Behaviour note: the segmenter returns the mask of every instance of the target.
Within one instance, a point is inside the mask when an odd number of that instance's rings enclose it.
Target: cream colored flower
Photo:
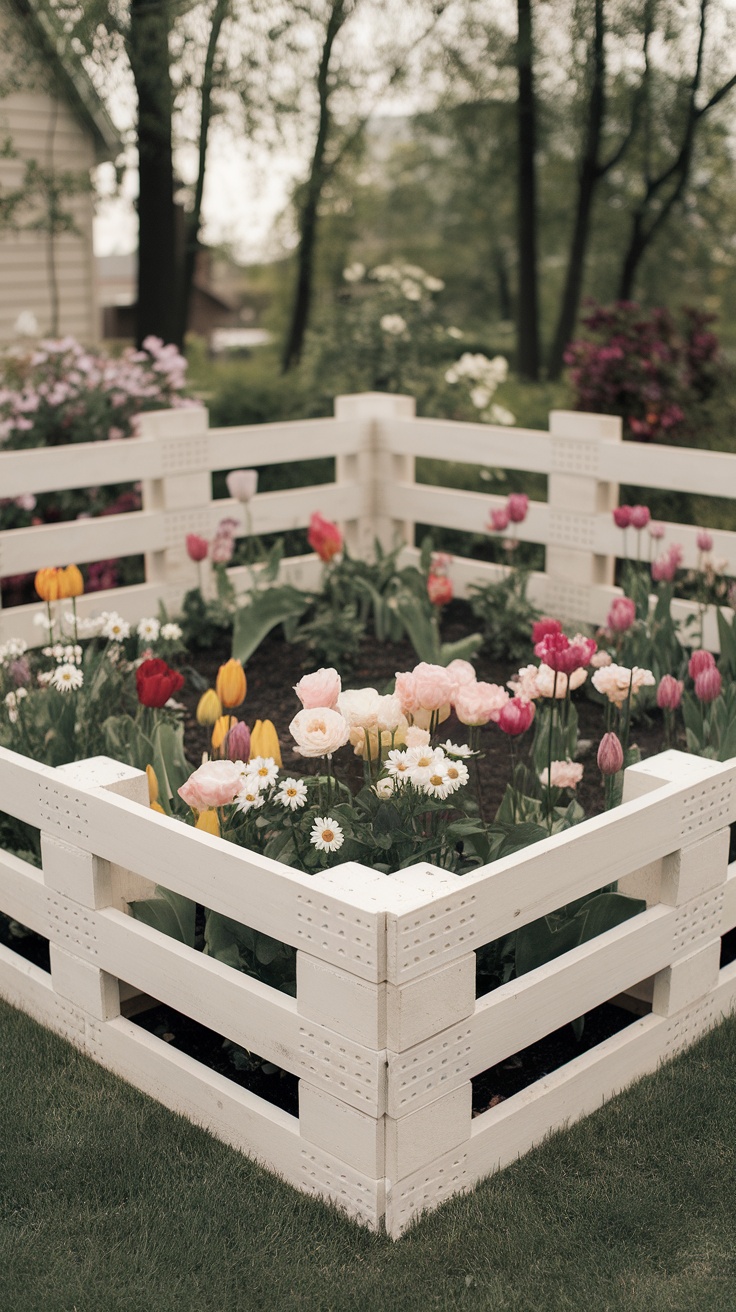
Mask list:
[[[348,742],[350,734],[350,726],[342,714],[330,708],[318,708],[300,710],[291,722],[289,729],[295,740],[297,753],[307,757],[320,757],[330,755]]]

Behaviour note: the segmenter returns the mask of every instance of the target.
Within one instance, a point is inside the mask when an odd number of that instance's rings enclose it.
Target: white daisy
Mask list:
[[[176,623],[170,622],[165,624],[161,627],[160,636],[166,641],[177,641],[181,639],[183,635],[183,629]]]
[[[40,686],[48,685],[52,680],[54,671],[46,671],[37,673],[37,680]]]
[[[460,761],[446,761],[446,773],[448,782],[453,792],[468,783],[469,773],[466,765]]]
[[[129,636],[130,630],[130,624],[115,613],[111,613],[106,619],[101,632],[103,637],[111,641],[121,642]]]
[[[136,630],[139,639],[145,642],[154,642],[158,639],[161,628],[160,622],[155,617],[141,619]]]
[[[61,692],[66,692],[79,689],[83,685],[84,677],[82,672],[76,665],[69,663],[58,664],[51,676],[51,682],[56,689]]]
[[[278,768],[273,758],[260,756],[251,759],[248,764],[248,773],[256,777],[259,782],[259,787],[263,788],[275,782],[278,774]]]
[[[389,776],[378,780],[373,790],[378,797],[384,799],[391,797],[397,787],[400,786],[400,781],[393,777]]]
[[[234,800],[236,809],[243,813],[247,813],[251,809],[257,809],[264,805],[265,797],[253,779],[246,779]]]
[[[478,754],[467,744],[454,744],[448,739],[445,743],[441,744],[441,748],[447,756],[466,759]]]
[[[279,790],[276,794],[276,800],[284,806],[288,807],[293,811],[304,806],[307,799],[307,787],[303,781],[291,777],[281,781]]]
[[[319,851],[334,851],[340,848],[344,841],[344,834],[340,825],[330,817],[318,817],[315,821],[310,836],[310,841]]]
[[[436,760],[426,778],[422,780],[421,784],[417,785],[422,792],[429,796],[443,799],[448,796],[450,792],[454,791],[454,787],[448,778],[447,763],[443,760]]]
[[[434,749],[429,746],[409,748],[406,753],[408,766],[408,774],[413,786],[420,789],[440,763],[444,761],[444,755],[440,749]]]
[[[385,765],[389,775],[394,781],[397,786],[404,784],[409,778],[409,764],[406,751],[395,749],[388,753]]]

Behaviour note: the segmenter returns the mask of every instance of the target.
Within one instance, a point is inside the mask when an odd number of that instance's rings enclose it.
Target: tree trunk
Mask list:
[[[138,296],[136,322],[136,338],[139,348],[147,335],[154,335],[181,347],[183,342],[178,323],[177,304],[178,299],[172,144],[172,116],[173,100],[168,43],[169,13],[166,0],[130,0],[129,56],[138,98],[137,127],[139,162],[139,185],[138,214],[139,219]]]
[[[535,159],[536,143],[536,113],[533,74],[533,39],[532,0],[517,0],[518,26],[517,51],[518,75],[517,125],[518,135],[517,212],[517,237],[519,266],[517,320],[517,366],[521,376],[535,382],[539,376],[539,329],[537,251],[537,213]]]
[[[212,97],[215,75],[215,58],[223,24],[229,12],[231,0],[216,0],[211,22],[201,88],[200,124],[198,146],[198,171],[192,209],[186,216],[185,231],[185,244],[182,262],[177,340],[183,341],[187,330],[197,258],[200,248],[199,238],[209,130],[213,114]]]
[[[599,165],[600,140],[605,111],[605,65],[603,0],[595,0],[595,27],[593,41],[592,82],[588,108],[587,128],[583,155],[579,170],[577,204],[564,285],[558,318],[548,363],[548,376],[552,379],[559,378],[563,365],[564,351],[573,334],[582,292],[586,257],[590,234],[590,224],[596,187],[603,173]]]
[[[317,135],[299,225],[299,244],[297,254],[297,279],[289,329],[282,357],[282,373],[288,372],[301,358],[311,308],[319,205],[328,170],[325,166],[325,153],[331,124],[329,71],[334,41],[347,17],[345,0],[334,0],[327,23],[317,79],[319,110]]]

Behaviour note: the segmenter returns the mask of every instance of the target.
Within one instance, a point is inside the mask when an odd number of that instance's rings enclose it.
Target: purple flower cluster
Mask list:
[[[180,407],[195,404],[183,395],[187,363],[176,347],[151,336],[146,339],[143,351],[128,349],[118,357],[91,353],[72,337],[43,341],[28,353],[9,350],[0,359],[0,446],[15,448],[94,440],[118,440],[135,434],[137,414],[145,410]]]
[[[670,440],[684,426],[687,404],[708,394],[715,384],[718,370],[718,339],[707,327],[711,317],[691,308],[683,311],[684,326],[680,330],[669,310],[660,307],[647,312],[636,303],[622,301],[610,307],[594,305],[582,321],[589,334],[569,344],[564,357],[575,392],[578,410],[622,415],[628,426],[630,436],[642,441]]]

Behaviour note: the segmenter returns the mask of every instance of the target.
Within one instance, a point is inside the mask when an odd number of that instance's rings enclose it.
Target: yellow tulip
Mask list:
[[[82,595],[84,591],[84,582],[82,574],[77,565],[71,564],[59,571],[59,596],[66,598],[72,598]]]
[[[61,595],[59,576],[60,572],[55,566],[39,570],[36,574],[34,582],[35,589],[42,600],[48,602],[58,600]]]
[[[232,658],[219,668],[216,680],[216,690],[223,707],[230,708],[240,706],[246,697],[247,684],[246,677],[241,662]]]
[[[218,816],[215,810],[209,809],[200,813],[196,822],[195,827],[200,830],[211,834],[215,836],[220,836],[220,828]]]
[[[218,696],[214,689],[209,689],[204,692],[199,700],[196,712],[196,718],[199,725],[213,725],[222,715],[222,705]]]
[[[160,803],[156,800],[150,802],[150,808],[159,813],[165,815],[166,813],[164,809]]]
[[[147,763],[146,770],[149,799],[149,805],[153,806],[153,804],[158,802],[159,794],[159,787],[157,777],[155,771],[151,765]]]
[[[228,715],[223,715],[218,718],[213,727],[211,738],[212,747],[214,752],[218,753],[225,742],[227,735],[237,722],[236,718]]]
[[[250,759],[257,757],[272,757],[279,769],[283,766],[278,736],[274,724],[269,719],[263,721],[257,720],[251,732]]]

